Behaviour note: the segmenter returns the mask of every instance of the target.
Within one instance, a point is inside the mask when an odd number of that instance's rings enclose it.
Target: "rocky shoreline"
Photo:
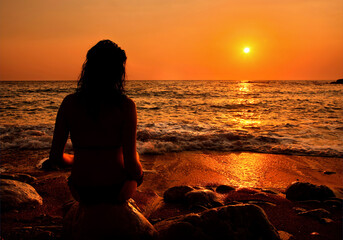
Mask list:
[[[215,186],[178,186],[170,188],[165,192],[163,197],[150,193],[138,192],[134,200],[130,200],[131,209],[127,211],[131,213],[134,209],[145,215],[152,224],[150,239],[217,239],[221,237],[230,237],[234,239],[301,239],[299,232],[284,231],[288,224],[293,225],[290,221],[299,220],[306,223],[307,227],[312,226],[312,232],[308,232],[308,237],[315,236],[319,239],[340,239],[339,229],[342,223],[342,199],[336,198],[330,189],[324,186],[317,186],[306,183],[295,182],[286,190],[285,194],[266,189],[241,188],[237,189],[227,185]],[[2,234],[2,239],[62,239],[62,231],[63,219],[60,214],[39,214],[48,202],[43,203],[42,198],[31,185],[16,180],[23,180],[23,174],[2,174],[1,184]],[[140,232],[136,232],[131,239],[140,239]],[[273,222],[278,224],[279,228],[274,227]],[[295,198],[302,201],[289,201]],[[298,231],[305,226],[292,226],[299,227]],[[27,174],[24,179],[30,179]],[[122,223],[117,223],[123,229]],[[336,233],[330,231],[336,229]],[[286,226],[280,229],[282,225]],[[128,224],[132,224],[132,220]]]
[[[204,185],[180,185],[166,188],[162,194],[154,189],[149,189],[149,174],[151,170],[147,170],[145,187],[139,189],[133,198],[127,205],[112,210],[134,216],[126,222],[130,227],[133,222],[137,223],[131,239],[143,239],[138,231],[148,232],[144,239],[216,239],[223,237],[234,239],[317,239],[342,239],[342,199],[335,196],[334,192],[329,187],[300,182],[295,182],[285,189],[280,189],[241,187],[208,182]],[[5,240],[18,239],[63,239],[63,226],[71,213],[71,209],[80,209],[77,203],[72,200],[67,185],[68,169],[53,171],[43,171],[31,168],[24,168],[21,173],[7,165],[2,164],[1,171],[1,238]],[[118,226],[124,230],[125,221],[121,220]],[[141,219],[147,219],[147,222],[137,221],[137,217]],[[98,208],[95,212],[103,216]]]

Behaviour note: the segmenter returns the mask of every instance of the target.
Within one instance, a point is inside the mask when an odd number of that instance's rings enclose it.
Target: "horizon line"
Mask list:
[[[334,81],[339,79],[215,79],[217,80],[211,79],[157,79],[127,79],[124,81]],[[30,80],[0,80],[0,82],[44,82],[49,81],[51,82],[56,81],[54,82],[59,81],[63,82],[64,81],[69,81],[67,82],[73,81],[77,82],[79,80],[74,79],[66,80],[46,79],[48,80],[34,80],[28,79]]]

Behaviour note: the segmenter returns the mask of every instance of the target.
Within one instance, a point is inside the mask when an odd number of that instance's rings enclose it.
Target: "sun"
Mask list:
[[[250,52],[250,48],[249,47],[245,47],[243,50],[244,53],[247,54]]]

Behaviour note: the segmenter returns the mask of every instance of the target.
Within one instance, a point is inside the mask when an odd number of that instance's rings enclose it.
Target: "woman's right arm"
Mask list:
[[[127,172],[129,180],[134,180],[140,185],[143,175],[142,166],[139,160],[139,156],[136,150],[136,144],[137,118],[136,105],[131,99],[127,98],[124,108],[125,113],[123,131],[122,129],[123,142],[123,146],[122,144],[123,151],[124,167]]]
[[[141,164],[139,160],[139,156],[136,150],[136,138],[137,120],[136,105],[131,99],[127,99],[128,102],[125,104],[124,109],[125,113],[123,130],[122,128],[123,143],[122,147],[123,151],[124,167],[128,176],[127,180],[125,181],[123,186],[119,194],[118,201],[122,202],[132,197],[134,194],[138,186],[142,183],[143,177],[143,173]]]

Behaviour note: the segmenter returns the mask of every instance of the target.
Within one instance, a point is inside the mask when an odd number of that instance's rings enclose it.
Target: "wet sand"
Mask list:
[[[281,190],[285,189],[288,185],[294,181],[308,182],[318,185],[326,185],[332,188],[338,197],[343,197],[343,158],[335,158],[304,156],[283,155],[243,152],[226,153],[224,152],[193,152],[169,153],[165,155],[141,155],[141,161],[145,170],[145,181],[141,188],[151,188],[160,194],[170,187],[180,185],[205,185],[212,184],[216,185],[225,184],[231,185],[237,187],[246,187],[269,188]],[[325,171],[335,173],[329,174],[324,174]]]

